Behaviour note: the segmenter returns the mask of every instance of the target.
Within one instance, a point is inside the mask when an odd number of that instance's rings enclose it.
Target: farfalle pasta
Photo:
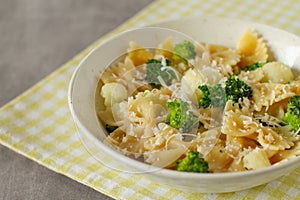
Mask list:
[[[254,63],[259,62],[263,62],[267,61],[269,56],[268,53],[268,49],[266,43],[257,33],[253,32],[249,29],[246,30],[246,31],[239,41],[237,45],[237,48],[240,53],[241,57],[240,61],[239,66],[243,67],[251,65]]]
[[[288,108],[288,103],[291,98],[300,96],[300,79],[290,66],[275,60],[271,60],[267,43],[265,39],[253,30],[247,29],[234,48],[216,44],[208,44],[192,41],[184,41],[180,43],[174,43],[172,37],[167,38],[155,48],[145,48],[133,41],[128,45],[128,53],[122,56],[101,74],[96,95],[96,109],[100,121],[107,130],[107,137],[105,142],[127,156],[148,164],[167,169],[179,170],[178,166],[187,156],[190,151],[197,152],[207,165],[210,173],[253,170],[273,165],[291,159],[300,155],[300,129],[291,124],[285,119]]]

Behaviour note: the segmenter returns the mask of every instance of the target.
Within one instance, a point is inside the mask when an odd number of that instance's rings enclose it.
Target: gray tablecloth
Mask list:
[[[50,0],[0,0],[0,106],[2,106],[43,78],[67,61],[94,41],[119,25],[151,2],[151,0]],[[0,199],[10,200],[23,199],[111,199],[104,195],[61,175],[57,174],[10,150],[0,145]]]

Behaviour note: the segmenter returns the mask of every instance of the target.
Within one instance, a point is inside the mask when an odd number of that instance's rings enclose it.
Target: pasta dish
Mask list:
[[[96,108],[99,120],[107,130],[107,137],[105,142],[127,156],[145,163],[159,167],[174,170],[211,173],[224,172],[232,172],[258,169],[270,166],[300,156],[300,76],[293,68],[273,58],[272,53],[263,37],[253,30],[247,29],[238,41],[235,48],[214,44],[208,44],[192,41],[183,41],[176,44],[171,36],[154,48],[146,48],[133,41],[129,43],[127,53],[109,66],[100,76],[96,97]]]

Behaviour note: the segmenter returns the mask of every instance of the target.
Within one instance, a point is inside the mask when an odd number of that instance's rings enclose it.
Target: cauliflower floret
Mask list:
[[[271,62],[264,65],[263,65],[262,69],[264,73],[264,77],[263,81],[267,82],[276,83],[288,83],[288,82],[293,80],[294,78],[294,76],[290,67],[280,62]]]
[[[212,67],[204,67],[201,72],[202,74],[202,76],[206,77],[205,80],[206,80],[206,84],[213,85],[218,84],[223,77],[223,75],[216,69]]]
[[[271,164],[269,161],[269,160],[265,151],[261,149],[257,148],[246,154],[243,160],[244,164],[244,167],[248,169],[248,170],[257,169],[258,169],[270,166]]]
[[[116,103],[120,102],[128,97],[127,90],[122,84],[113,82],[114,83],[107,83],[103,86],[101,91],[101,95],[104,99],[104,102],[105,106],[110,107],[115,103]]]
[[[193,93],[197,92],[198,90],[198,86],[204,84],[209,84],[211,85],[216,84],[221,80],[222,76],[217,70],[210,67],[204,67],[201,72],[195,69],[189,69],[184,75],[181,82],[184,89],[184,91],[189,91]]]

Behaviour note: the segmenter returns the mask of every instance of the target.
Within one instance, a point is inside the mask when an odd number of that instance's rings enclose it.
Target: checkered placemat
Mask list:
[[[103,159],[104,164],[100,163],[89,154],[80,142],[78,134],[68,108],[67,99],[68,86],[71,76],[79,62],[94,48],[108,38],[119,32],[129,28],[142,26],[162,21],[183,17],[201,15],[212,15],[222,17],[240,18],[267,24],[287,30],[296,34],[300,34],[300,3],[296,0],[279,1],[275,0],[266,0],[262,1],[256,0],[249,1],[231,0],[226,1],[218,0],[177,0],[173,1],[157,0],[117,29],[94,43],[60,68],[51,74],[24,93],[0,109],[0,143],[29,158],[55,171],[93,188],[109,196],[120,199],[223,199],[227,198],[234,199],[300,199],[300,168],[289,174],[271,182],[251,189],[233,193],[217,194],[187,193],[152,181],[141,175],[120,172],[107,167],[109,165],[118,165],[104,154]]]

